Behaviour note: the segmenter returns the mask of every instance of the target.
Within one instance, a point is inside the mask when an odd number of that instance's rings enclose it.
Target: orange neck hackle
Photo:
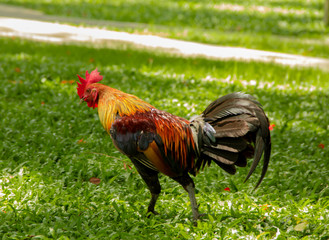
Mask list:
[[[94,86],[97,86],[99,96],[98,97],[98,112],[100,120],[103,126],[108,133],[113,123],[119,117],[134,115],[137,112],[145,112],[150,110],[154,108],[153,106],[145,102],[134,95],[128,94],[101,84],[95,83]]]
[[[87,70],[85,79],[79,76],[80,83],[78,82],[77,92],[81,100],[82,101],[86,101],[89,107],[96,108],[97,106],[100,119],[101,122],[106,131],[109,131],[113,122],[119,117],[125,116],[129,116],[138,112],[145,112],[155,107],[143,101],[135,96],[131,95],[98,83],[100,81],[104,78],[99,72],[98,73],[97,68],[89,74]]]

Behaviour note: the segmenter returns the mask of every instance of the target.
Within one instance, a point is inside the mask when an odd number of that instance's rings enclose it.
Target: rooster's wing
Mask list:
[[[193,169],[195,157],[195,147],[190,127],[188,121],[184,119],[163,111],[153,109],[148,112],[138,113],[128,116],[121,117],[114,122],[110,131],[114,144],[119,150],[130,158],[137,160],[150,169],[161,172],[171,177],[176,177],[187,171]]]

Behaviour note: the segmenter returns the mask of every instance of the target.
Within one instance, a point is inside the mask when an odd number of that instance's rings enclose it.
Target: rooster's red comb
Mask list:
[[[102,80],[103,78],[97,70],[97,68],[94,70],[89,74],[87,70],[86,73],[86,79],[83,78],[78,75],[77,75],[81,83],[77,82],[78,86],[77,88],[77,92],[80,98],[82,98],[86,87],[90,84],[98,82]]]

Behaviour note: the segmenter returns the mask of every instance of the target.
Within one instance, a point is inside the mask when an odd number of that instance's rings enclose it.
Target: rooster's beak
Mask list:
[[[80,105],[85,99],[85,97],[82,97],[79,103]]]

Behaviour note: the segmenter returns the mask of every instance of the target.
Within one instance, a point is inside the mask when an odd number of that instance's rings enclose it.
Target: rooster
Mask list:
[[[158,173],[163,173],[179,183],[188,193],[192,209],[193,217],[195,221],[201,217],[195,195],[195,185],[190,175],[194,176],[207,165],[213,162],[230,174],[236,174],[236,166],[244,168],[247,164],[247,158],[254,158],[245,182],[254,171],[263,155],[264,159],[261,175],[256,187],[262,182],[268,167],[271,151],[271,141],[269,129],[269,122],[259,102],[249,95],[242,93],[232,93],[215,100],[199,115],[189,121],[185,119],[157,109],[148,103],[137,97],[99,83],[103,78],[96,69],[89,74],[87,70],[85,79],[77,75],[81,83],[77,82],[77,92],[82,102],[87,102],[88,107],[98,108],[99,119],[105,130],[109,133],[116,148],[130,159],[150,190],[151,198],[147,211],[156,214],[155,205],[161,191],[161,187],[158,178]]]

